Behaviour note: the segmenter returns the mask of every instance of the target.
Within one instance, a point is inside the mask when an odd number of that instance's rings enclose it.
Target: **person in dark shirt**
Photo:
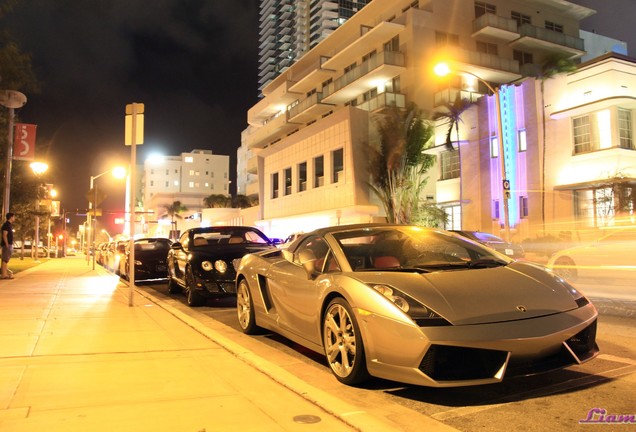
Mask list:
[[[1,279],[13,279],[13,274],[8,268],[8,264],[13,252],[13,223],[15,219],[15,214],[10,212],[6,214],[6,220],[2,226],[1,231],[1,244],[2,248],[1,269]]]

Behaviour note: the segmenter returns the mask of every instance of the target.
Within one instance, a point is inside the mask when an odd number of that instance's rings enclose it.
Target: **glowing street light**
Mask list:
[[[36,195],[34,207],[35,213],[35,222],[34,241],[32,245],[32,254],[34,250],[35,255],[33,257],[36,261],[38,260],[39,238],[39,196],[40,186],[39,184],[36,190]],[[48,164],[41,162],[32,162],[30,166],[34,173],[38,178],[48,170]]]
[[[113,177],[120,179],[126,177],[126,169],[120,166],[103,172],[95,176],[90,176],[90,189],[93,193],[93,201],[89,201],[89,210],[87,216],[87,220],[88,224],[87,229],[90,230],[91,236],[91,243],[87,245],[87,263],[90,258],[90,248],[93,248],[93,260],[92,268],[95,269],[95,229],[91,229],[92,222],[91,219],[91,208],[92,210],[92,220],[96,221],[97,194],[97,190],[94,185],[95,180],[107,174],[112,173]]]
[[[494,95],[496,104],[497,126],[499,154],[501,175],[502,179],[502,195],[504,218],[504,228],[505,232],[504,239],[510,242],[509,208],[508,210],[509,188],[509,182],[507,179],[504,156],[504,141],[502,122],[499,88],[493,88],[489,83],[473,73],[463,70],[459,70],[453,71],[447,63],[442,62],[435,65],[433,69],[438,76],[445,76],[451,73],[460,73],[468,75],[476,79],[487,87]]]

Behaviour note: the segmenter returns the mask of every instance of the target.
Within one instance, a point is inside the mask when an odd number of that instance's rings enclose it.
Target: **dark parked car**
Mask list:
[[[477,231],[451,230],[451,231],[491,248],[499,252],[515,259],[522,258],[525,256],[525,252],[522,246],[508,242],[501,238],[489,233]]]
[[[173,241],[166,238],[143,238],[135,240],[134,261],[135,259],[135,281],[166,279],[168,275],[167,264],[167,256]],[[121,261],[119,269],[120,276],[124,279],[129,280],[130,258],[130,241],[126,245],[124,257]]]
[[[175,293],[183,290],[187,297],[187,303],[191,306],[198,306],[202,304],[205,298],[220,294],[236,292],[235,282],[236,270],[241,258],[248,253],[252,253],[274,248],[273,243],[268,237],[256,228],[241,226],[217,226],[211,227],[189,229],[183,233],[177,242],[172,245],[167,258],[169,277],[168,292]]]

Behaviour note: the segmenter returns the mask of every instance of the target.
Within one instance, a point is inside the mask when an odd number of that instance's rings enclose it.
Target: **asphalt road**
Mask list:
[[[597,340],[601,349],[601,355],[590,362],[563,370],[530,377],[506,380],[500,384],[452,389],[441,389],[412,386],[377,379],[363,388],[355,388],[342,385],[332,375],[322,357],[275,334],[249,337],[250,349],[284,367],[317,388],[381,414],[400,425],[404,431],[421,431],[417,418],[421,415],[430,416],[461,431],[538,431],[558,431],[587,430],[600,424],[579,423],[587,419],[592,409],[601,409],[608,415],[636,415],[636,398],[633,391],[636,384],[636,302],[604,298],[592,298],[600,312]],[[167,283],[138,284],[142,289],[203,321],[210,319],[223,323],[238,338],[248,338],[242,334],[237,323],[234,297],[213,299],[201,308],[188,308],[184,296],[167,294]],[[605,430],[620,431],[634,431],[636,423],[628,424],[613,424]],[[601,418],[596,414],[594,420]]]

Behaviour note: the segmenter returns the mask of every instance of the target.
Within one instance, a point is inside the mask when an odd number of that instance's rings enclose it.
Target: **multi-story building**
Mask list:
[[[575,229],[581,225],[582,201],[595,199],[594,182],[599,182],[611,159],[612,170],[634,150],[628,147],[616,147],[617,140],[597,146],[605,151],[577,154],[582,129],[592,128],[606,136],[609,127],[615,128],[615,137],[631,133],[633,121],[629,76],[630,60],[622,59],[581,67],[577,73],[543,81],[527,77],[540,76],[542,65],[557,56],[578,62],[585,53],[584,41],[579,36],[579,21],[595,11],[564,0],[495,0],[487,2],[464,0],[374,0],[262,89],[264,98],[248,111],[248,128],[243,132],[242,141],[245,171],[255,180],[245,182],[246,193],[260,195],[259,224],[274,237],[319,226],[369,221],[383,216],[382,209],[368,187],[368,146],[376,142],[375,120],[389,104],[404,107],[412,101],[430,115],[458,96],[477,103],[462,115],[458,135],[453,134],[453,151],[443,144],[448,124],[438,124],[434,149],[439,163],[431,171],[426,196],[432,196],[449,217],[448,228],[480,229],[503,235],[506,213],[512,239],[519,241],[540,233]],[[593,106],[618,105],[601,115],[605,120],[596,123],[596,113],[587,122],[573,115],[584,107],[554,110],[555,106],[568,106],[572,89],[585,87],[597,94],[606,79],[625,86],[619,100],[610,98]],[[572,171],[570,166],[597,173],[579,185],[554,176]],[[440,60],[445,60],[456,73],[450,78],[440,79],[431,72]],[[501,101],[501,148],[495,96],[485,96],[495,89]],[[504,190],[502,171],[510,185],[510,191]],[[602,71],[598,82],[589,71]],[[574,131],[569,122],[584,124]]]
[[[159,223],[161,221],[168,222],[168,232],[170,223],[167,210],[174,202],[178,201],[188,209],[181,217],[187,217],[196,213],[200,213],[204,206],[203,199],[211,195],[224,195],[229,196],[229,156],[223,155],[216,155],[210,150],[202,150],[196,149],[177,156],[154,157],[147,159],[144,163],[142,182],[143,207],[147,213],[146,220]],[[147,228],[152,231],[152,226]]]
[[[308,51],[331,34],[334,30],[364,6],[372,0],[260,0],[259,46],[259,90],[263,89],[271,80],[284,71]]]

